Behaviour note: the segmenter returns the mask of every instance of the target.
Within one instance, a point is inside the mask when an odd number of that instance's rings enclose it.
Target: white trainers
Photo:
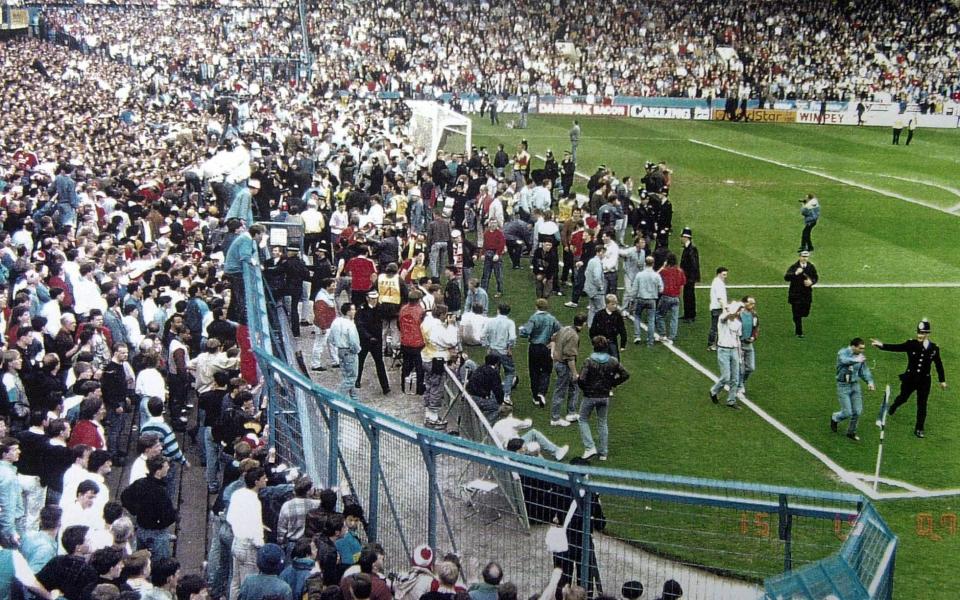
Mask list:
[[[570,413],[566,415],[565,420],[572,423],[574,422],[578,422],[580,417],[578,413]]]
[[[607,461],[608,457],[607,455],[603,454],[602,453],[599,457],[599,460],[602,461]]]
[[[564,303],[564,306],[570,308],[577,308],[578,306],[578,304],[574,302],[570,301]]]
[[[594,448],[592,449],[586,450],[582,455],[581,459],[587,460],[597,455],[598,451]]]
[[[551,426],[560,427],[567,427],[571,424],[569,421],[563,418],[558,419],[549,421]]]
[[[555,456],[556,460],[560,461],[564,459],[567,454],[569,450],[569,445],[563,445],[556,450]]]

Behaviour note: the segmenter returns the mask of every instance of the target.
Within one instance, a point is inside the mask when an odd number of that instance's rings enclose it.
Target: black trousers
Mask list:
[[[812,223],[805,224],[801,237],[800,249],[803,250],[813,251],[814,249],[811,238],[812,229],[816,226],[817,222],[813,221]]]
[[[576,261],[572,252],[568,250],[564,250],[563,255],[563,266],[558,287],[566,284],[571,274],[575,272],[575,268],[574,266]]]
[[[365,361],[368,355],[372,358],[375,364],[377,375],[381,389],[384,394],[388,393],[390,389],[383,358],[382,345],[382,340],[380,344],[370,347],[362,345],[358,357],[358,374],[356,384],[359,387],[361,383]]]
[[[792,313],[792,317],[795,328],[795,334],[799,336],[803,334],[803,330],[802,319],[809,316],[811,304],[808,302],[796,302],[791,303]]]
[[[521,241],[511,241],[507,243],[508,252],[511,259],[512,266],[515,268],[519,268],[522,254],[524,247],[524,243]]]
[[[909,398],[915,391],[917,395],[917,408],[915,430],[919,431],[923,431],[927,412],[927,406],[928,398],[931,386],[931,381],[930,377],[922,378],[918,379],[901,377],[900,392],[892,404],[890,409],[889,414],[894,414],[897,409],[908,401]]]
[[[421,354],[421,348],[415,348],[401,345],[400,349],[402,358],[401,379],[401,389],[405,391],[405,387],[406,377],[412,372],[416,372],[416,394],[421,396],[424,392],[424,372]]]
[[[528,350],[528,364],[531,387],[531,392],[534,397],[539,394],[546,395],[549,387],[550,377],[553,364],[549,348],[543,344],[530,344]]]
[[[696,300],[695,287],[696,283],[688,281],[683,288],[683,314],[682,318],[693,320],[696,316]]]

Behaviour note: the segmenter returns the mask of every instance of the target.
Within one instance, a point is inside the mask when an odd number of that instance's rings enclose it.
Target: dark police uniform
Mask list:
[[[915,433],[918,437],[923,437],[924,427],[927,409],[927,404],[931,383],[930,371],[932,366],[936,367],[939,383],[945,383],[945,376],[939,348],[935,343],[928,340],[924,342],[915,339],[899,344],[883,344],[877,347],[881,350],[891,352],[902,352],[907,354],[908,364],[905,372],[899,376],[901,381],[900,391],[890,408],[889,414],[893,415],[899,407],[906,403],[911,394],[916,390],[917,396],[917,411]]]

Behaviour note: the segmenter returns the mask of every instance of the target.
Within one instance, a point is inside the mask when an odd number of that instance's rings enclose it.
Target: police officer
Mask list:
[[[932,327],[926,318],[918,322],[916,340],[908,340],[900,344],[885,344],[876,338],[871,340],[873,346],[884,351],[906,353],[908,358],[907,370],[900,375],[900,391],[890,408],[889,415],[894,415],[897,409],[905,403],[913,392],[917,392],[917,410],[915,436],[923,439],[928,397],[931,384],[930,370],[932,365],[936,367],[939,383],[942,390],[947,388],[939,347],[928,339]]]

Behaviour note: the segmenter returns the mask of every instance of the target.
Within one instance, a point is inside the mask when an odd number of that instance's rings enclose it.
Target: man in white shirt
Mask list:
[[[93,450],[90,446],[80,444],[71,448],[74,458],[74,462],[64,473],[63,477],[62,494],[59,504],[65,510],[71,505],[75,503],[77,490],[80,483],[85,480],[91,479],[90,474],[87,470],[89,462],[89,458]]]
[[[258,549],[264,545],[262,509],[258,494],[266,485],[268,479],[263,469],[258,467],[243,474],[244,487],[234,492],[230,498],[230,503],[225,517],[233,531],[234,538],[231,550],[232,560],[230,591],[230,598],[237,598],[241,584],[247,576],[258,573],[257,560]]]
[[[720,370],[720,377],[710,389],[710,399],[715,404],[719,403],[718,395],[724,387],[728,388],[727,406],[736,409],[741,408],[737,402],[737,392],[739,388],[741,334],[742,330],[742,322],[739,317],[744,305],[735,301],[725,306],[718,318],[717,357]]]
[[[537,429],[530,429],[532,425],[532,419],[519,420],[512,415],[512,406],[503,403],[500,408],[500,417],[492,427],[494,434],[504,448],[510,440],[516,438],[522,439],[525,444],[532,442],[538,443],[541,448],[554,455],[557,461],[563,460],[569,449],[569,445],[557,446]],[[529,429],[525,433],[519,434],[522,429]]]
[[[715,277],[711,283],[710,292],[710,300],[709,307],[711,315],[711,323],[708,338],[708,349],[711,351],[717,351],[718,328],[717,321],[723,309],[727,304],[727,293],[725,281],[728,275],[728,268],[721,266],[717,268]]]
[[[483,335],[487,324],[490,319],[487,315],[483,314],[483,307],[479,303],[475,303],[471,310],[462,315],[460,323],[460,333],[461,343],[466,346],[478,346],[482,344]]]
[[[145,462],[151,457],[161,455],[163,448],[161,440],[157,433],[150,432],[140,435],[137,443],[138,455],[131,467],[127,486],[139,479],[147,476],[148,470]]]

